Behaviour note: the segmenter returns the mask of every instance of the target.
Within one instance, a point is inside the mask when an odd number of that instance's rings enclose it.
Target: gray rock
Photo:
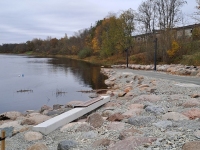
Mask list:
[[[91,131],[83,133],[82,137],[86,139],[92,139],[97,137],[97,133],[94,132],[94,131]]]
[[[6,135],[4,136],[8,137],[12,137],[13,132],[14,128],[15,127],[6,127],[4,128],[0,128],[0,133],[4,130]]]
[[[53,110],[56,110],[61,108],[61,105],[59,104],[54,104],[53,106]]]
[[[92,126],[95,128],[98,128],[102,126],[104,121],[100,114],[96,113],[92,113],[94,114],[89,115],[87,119],[87,122]]]
[[[164,128],[171,127],[172,126],[172,122],[170,121],[160,121],[156,123],[153,123],[153,125],[159,128]]]
[[[149,116],[139,116],[135,117],[132,117],[128,119],[128,123],[132,125],[139,126],[144,126],[148,125],[154,121],[155,119],[155,117]]]
[[[144,109],[148,112],[149,112],[153,113],[157,115],[162,114],[166,113],[165,112],[164,108],[157,106],[148,106]]]
[[[63,141],[58,144],[57,150],[70,150],[72,148],[76,148],[78,144],[76,141],[70,140],[65,140],[67,141]]]
[[[91,98],[97,98],[98,96],[98,94],[94,93],[88,96]]]

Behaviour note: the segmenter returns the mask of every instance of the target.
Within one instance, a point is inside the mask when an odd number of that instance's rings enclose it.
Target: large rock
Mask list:
[[[119,139],[122,140],[128,137],[137,135],[138,134],[142,134],[142,132],[136,129],[132,128],[128,129],[125,129],[120,132]]]
[[[98,113],[94,113],[90,115],[89,115],[87,119],[87,122],[92,126],[95,128],[98,128],[102,126],[104,122],[104,121],[100,114]]]
[[[40,133],[38,132],[34,132],[30,131],[26,133],[25,134],[24,136],[25,140],[29,141],[33,141],[42,139],[43,137],[44,136]]]
[[[199,150],[200,148],[200,141],[190,141],[192,142],[187,142],[183,145],[182,150]]]
[[[35,122],[34,126],[35,125],[39,124],[45,121],[50,119],[51,117],[37,113],[33,113],[32,115],[31,113],[27,119],[30,121],[28,122]]]
[[[79,124],[81,124],[81,122],[73,122],[69,123],[60,128],[60,131],[63,132],[67,131],[76,126]]]
[[[48,150],[48,148],[45,144],[41,143],[37,143],[33,145],[28,148],[27,150]]]
[[[116,142],[114,146],[108,148],[108,150],[133,150],[140,146],[142,146],[142,145],[147,143],[152,144],[152,141],[153,143],[156,139],[157,138],[141,137],[136,137],[132,136],[130,137],[129,137],[123,140]]]
[[[124,119],[125,118],[127,118],[125,116],[119,113],[114,113],[116,114],[110,115],[107,119],[107,120],[112,122],[115,121],[120,121]]]
[[[186,108],[192,107],[196,107],[200,106],[200,101],[194,98],[187,100],[186,102],[181,105]]]
[[[144,105],[142,104],[131,104],[129,107],[129,109],[143,109],[144,107]]]
[[[100,139],[96,141],[91,145],[96,148],[100,146],[105,146],[103,147],[108,146],[109,146],[111,141],[108,139]]]
[[[165,114],[162,116],[163,121],[164,120],[172,120],[176,121],[183,120],[188,120],[190,119],[186,116],[177,112],[169,112]]]
[[[146,126],[152,123],[155,119],[155,117],[151,116],[135,116],[137,117],[132,117],[128,119],[128,123],[135,126]]]
[[[200,109],[194,108],[188,111],[182,113],[190,119],[193,119],[200,118]]]
[[[145,109],[141,109],[135,108],[137,109],[131,109],[123,113],[122,115],[126,116],[127,118],[136,116],[141,114],[144,110]]]
[[[94,127],[89,125],[88,123],[81,123],[80,125],[79,123],[75,130],[77,132],[88,132],[95,129],[94,128]]]
[[[82,104],[84,102],[82,101],[72,101],[68,102],[65,106],[65,107],[69,107],[72,108],[76,105]]]
[[[159,128],[164,128],[171,127],[172,126],[172,122],[170,121],[160,121],[156,123],[153,123],[153,125]]]
[[[1,125],[0,124],[0,128],[13,127],[14,129],[13,133],[14,132],[17,132],[21,130],[23,127],[24,126],[20,125],[19,121],[12,121],[10,122],[6,122]]]
[[[125,123],[121,122],[112,122],[108,124],[107,129],[110,130],[114,130],[119,131],[124,129],[125,127]]]
[[[89,132],[84,132],[82,135],[83,138],[88,139],[93,139],[97,137],[98,135],[96,132],[92,131],[87,131]]]
[[[157,115],[164,114],[165,112],[164,108],[160,107],[161,106],[157,106],[149,105],[151,106],[147,106],[145,109],[145,111],[156,114]]]
[[[0,117],[2,115],[7,117],[11,119],[11,120],[15,120],[18,116],[19,117],[23,116],[23,114],[17,111],[9,111],[11,112],[7,112],[0,114]]]
[[[58,145],[57,150],[69,150],[73,148],[76,148],[78,144],[76,141],[70,140],[64,140],[66,141],[61,141]]]
[[[45,105],[41,107],[40,112],[41,113],[46,110],[51,110],[53,109],[49,106]]]
[[[104,107],[107,107],[105,108],[110,107],[120,107],[120,104],[116,102],[109,102],[105,104]]]

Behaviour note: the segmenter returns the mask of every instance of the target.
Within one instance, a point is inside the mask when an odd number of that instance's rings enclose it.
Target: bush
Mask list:
[[[87,57],[91,56],[92,52],[93,51],[89,48],[85,48],[83,49],[78,53],[78,57],[81,59],[83,59]]]

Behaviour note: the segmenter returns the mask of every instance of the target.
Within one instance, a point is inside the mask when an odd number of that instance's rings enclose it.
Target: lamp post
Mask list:
[[[128,48],[125,49],[126,55],[126,65],[128,69]]]
[[[156,61],[157,57],[157,38],[155,38],[154,43],[155,44],[154,47],[155,48],[154,55],[154,71],[156,71],[157,59]]]

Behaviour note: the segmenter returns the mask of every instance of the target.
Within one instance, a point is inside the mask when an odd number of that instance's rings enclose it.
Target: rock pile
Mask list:
[[[177,82],[160,79],[157,79],[139,75],[128,72],[122,72],[104,68],[101,72],[108,76],[108,78],[105,82],[109,87],[107,94],[111,96],[111,101],[89,114],[82,117],[77,120],[66,125],[54,131],[48,135],[43,135],[37,132],[30,131],[32,126],[61,113],[67,111],[68,106],[72,107],[75,104],[81,102],[71,102],[65,105],[67,108],[53,107],[60,109],[54,110],[46,106],[42,107],[40,112],[31,112],[25,116],[21,114],[13,115],[13,121],[9,120],[2,120],[0,124],[0,129],[7,127],[13,127],[13,131],[17,132],[16,136],[8,137],[6,140],[6,149],[9,150],[60,150],[116,150],[172,150],[198,150],[200,146],[200,118],[200,86],[190,87],[178,86]],[[48,112],[56,112],[55,114]]]
[[[177,65],[178,64],[173,64],[169,65],[165,64],[167,65],[157,65],[157,71],[167,72],[168,73],[176,75],[180,75],[195,76],[200,77],[200,66],[188,66],[179,64]],[[154,65],[143,65],[133,64],[129,64],[129,68],[131,69],[140,70],[154,70]],[[111,67],[116,68],[126,68],[126,65],[122,64],[124,65],[114,65]]]

